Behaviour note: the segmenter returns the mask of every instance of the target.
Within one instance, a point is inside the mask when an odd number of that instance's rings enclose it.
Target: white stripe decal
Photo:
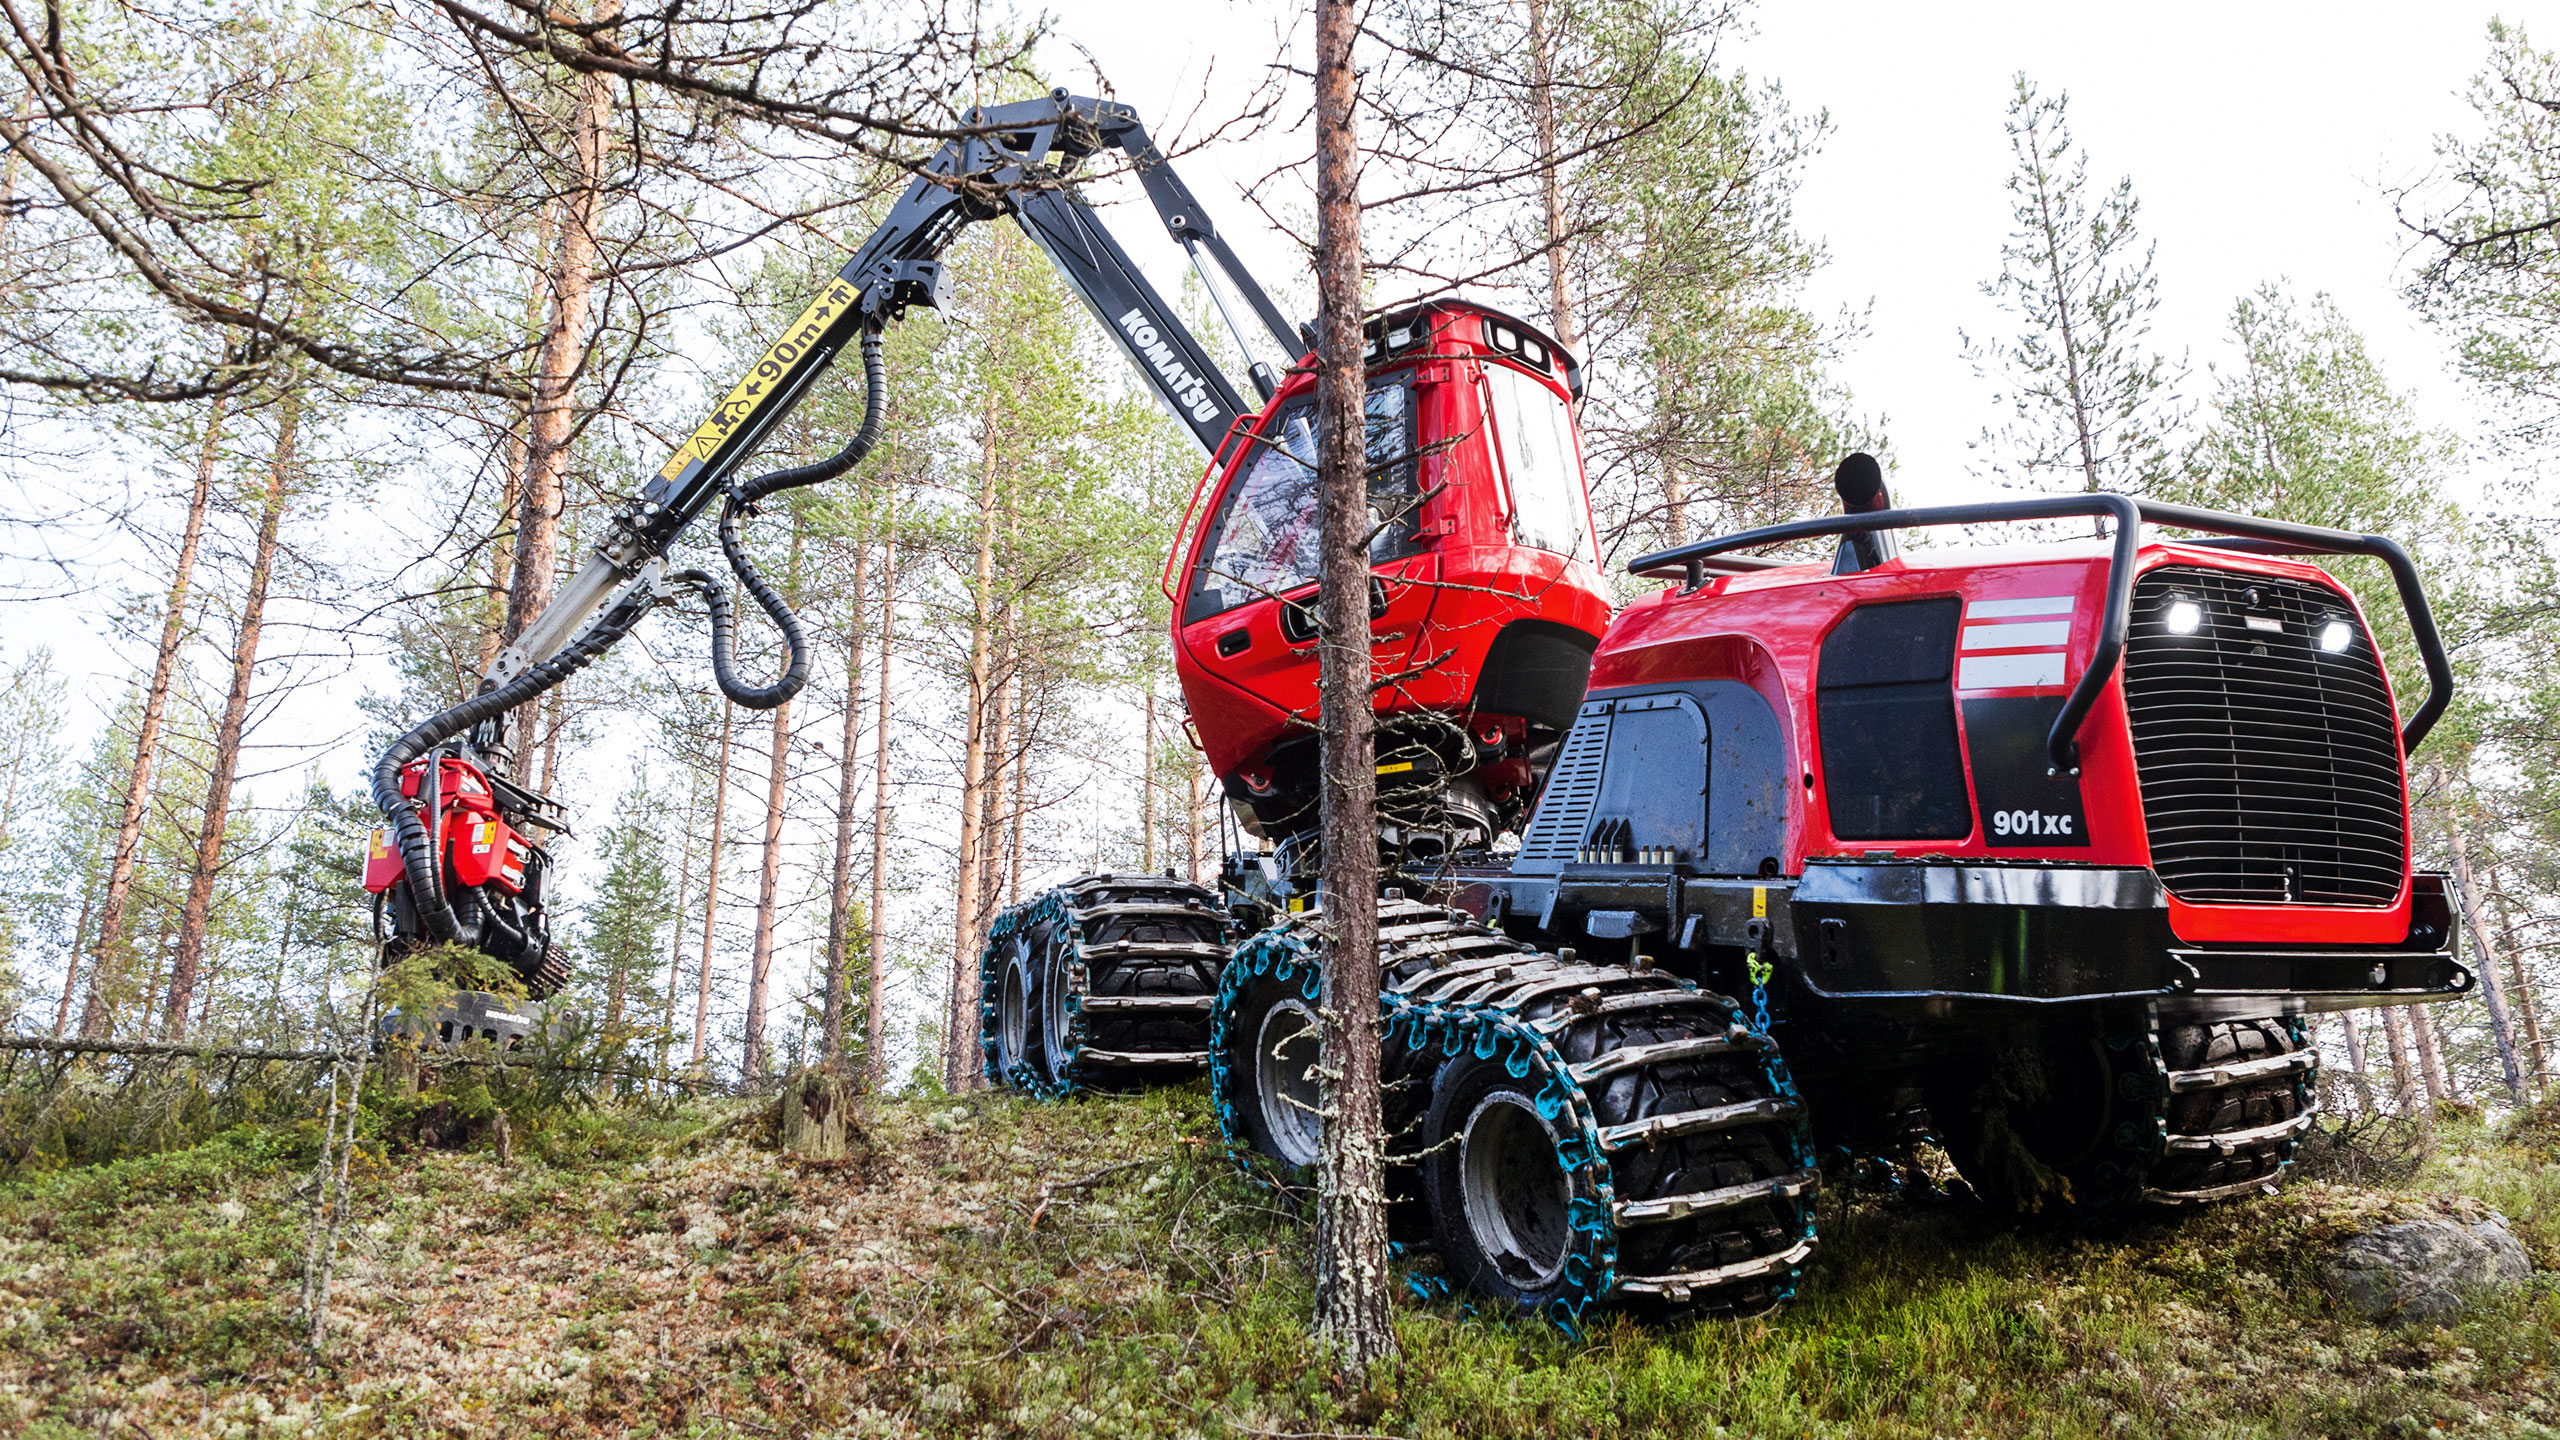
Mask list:
[[[1962,648],[1968,651],[2068,645],[2073,622],[2066,620],[2034,621],[1988,624],[1966,624],[1963,628]]]
[[[1958,688],[1963,690],[2058,686],[2063,683],[2064,655],[2059,652],[1965,656],[1960,659]]]
[[[2077,601],[2073,596],[2019,598],[1973,602],[1968,605],[1966,613],[1968,619],[1990,619],[2025,616],[2070,615]]]

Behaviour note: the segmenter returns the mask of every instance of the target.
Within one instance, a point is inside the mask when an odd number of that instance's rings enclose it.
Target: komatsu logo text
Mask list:
[[[1218,409],[1205,380],[1191,371],[1152,325],[1142,310],[1133,308],[1118,320],[1133,347],[1164,381],[1168,390],[1196,422],[1211,423],[1217,419]]]

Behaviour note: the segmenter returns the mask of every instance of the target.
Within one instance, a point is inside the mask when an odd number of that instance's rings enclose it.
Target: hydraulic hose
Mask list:
[[[750,686],[734,668],[735,610],[724,586],[700,570],[682,575],[702,588],[711,619],[711,657],[715,679],[725,696],[740,706],[760,711],[777,708],[798,693],[808,680],[810,656],[805,630],[783,597],[760,575],[744,547],[738,523],[764,496],[837,478],[859,462],[876,446],[885,421],[886,388],[879,331],[865,330],[860,343],[865,379],[865,416],[855,436],[836,454],[812,464],[770,471],[733,488],[723,506],[718,532],[721,548],[742,589],[777,626],[788,657],[782,675],[770,685]]]
[[[653,597],[625,593],[558,652],[507,681],[428,718],[396,740],[378,760],[371,777],[372,798],[391,825],[417,913],[432,940],[449,943],[460,937],[461,922],[444,894],[435,840],[416,800],[401,793],[401,772],[413,761],[447,741],[548,692],[620,642],[654,606]],[[838,453],[814,464],[771,471],[730,490],[721,522],[722,548],[744,586],[781,628],[791,659],[782,678],[770,687],[750,688],[735,676],[729,653],[735,625],[725,588],[704,571],[687,571],[677,578],[701,585],[713,615],[713,665],[722,690],[739,703],[760,709],[776,707],[804,686],[809,668],[805,633],[785,602],[758,576],[738,540],[736,519],[763,496],[836,478],[861,460],[878,442],[885,416],[886,386],[878,333],[867,329],[860,340],[865,377],[865,417],[855,437]]]

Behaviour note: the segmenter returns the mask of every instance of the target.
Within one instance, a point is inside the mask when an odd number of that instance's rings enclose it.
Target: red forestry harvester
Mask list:
[[[1500,1303],[1568,1312],[1602,1300],[1751,1314],[1784,1301],[1810,1255],[1819,1158],[1893,1155],[1930,1133],[1993,1204],[2097,1213],[2213,1200],[2274,1185],[2315,1112],[2308,1014],[2462,994],[2442,876],[2411,873],[2404,759],[2449,701],[2451,677],[2412,563],[2389,540],[2097,495],[1896,511],[1866,456],[1841,465],[1842,512],[1687,545],[1633,562],[1668,585],[1614,616],[1599,573],[1572,412],[1577,363],[1536,328],[1476,304],[1441,300],[1370,324],[1371,636],[1379,686],[1383,956],[1395,1223],[1459,1285]],[[1215,887],[1154,875],[1088,875],[998,915],[980,960],[985,1071],[994,1082],[1049,1097],[1207,1071],[1223,1130],[1250,1167],[1287,1177],[1317,1158],[1316,1015],[1327,941],[1313,855],[1316,768],[1311,373],[1246,363],[1262,403],[1249,406],[1068,183],[1075,163],[1108,147],[1130,156],[1172,238],[1218,265],[1239,302],[1287,354],[1306,344],[1239,264],[1126,108],[1065,95],[981,111],[830,287],[620,518],[612,537],[468,702],[418,727],[382,759],[375,791],[393,825],[368,884],[388,895],[396,946],[458,940],[555,985],[541,907],[549,802],[506,784],[504,718],[682,591],[707,600],[721,687],[744,705],[778,704],[807,674],[797,622],[746,562],[736,523],[764,494],[840,475],[878,435],[881,326],[941,293],[938,256],[964,221],[1011,216],[1041,245],[1212,460],[1165,578],[1190,724],[1255,848],[1232,857]],[[738,481],[741,462],[847,341],[860,336],[870,394],[864,430],[829,462]],[[726,586],[662,557],[714,499],[728,562],[789,643],[785,677],[754,688],[733,673]],[[2427,676],[2427,697],[2403,721],[2366,616],[2311,555],[2374,555],[2391,568]],[[1902,531],[2078,517],[2105,523],[2104,541],[1903,554]],[[1752,551],[1836,540],[1829,560],[1790,564]]]

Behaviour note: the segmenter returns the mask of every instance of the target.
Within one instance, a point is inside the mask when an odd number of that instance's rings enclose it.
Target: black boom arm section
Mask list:
[[[830,285],[642,492],[657,528],[698,513],[860,328],[879,328],[912,304],[938,307],[948,293],[940,258],[967,223],[1010,215],[1046,254],[1173,414],[1211,454],[1250,408],[1180,317],[1144,276],[1069,180],[1080,161],[1110,148],[1126,154],[1169,232],[1197,265],[1204,249],[1284,353],[1295,357],[1306,344],[1220,236],[1129,107],[1058,91],[1043,99],[974,109],[963,118],[969,136],[949,143],[908,186],[887,217]]]
[[[1126,155],[1166,228],[1198,268],[1205,253],[1283,353],[1295,357],[1310,347],[1234,254],[1128,106],[1055,91],[1041,99],[970,110],[963,130],[911,181],[882,224],[612,523],[594,557],[492,668],[489,681],[505,682],[565,649],[583,625],[713,503],[731,495],[739,468],[856,336],[877,333],[910,306],[938,307],[948,294],[942,255],[969,223],[1011,216],[1047,255],[1168,408],[1209,455],[1252,410],[1171,305],[1158,293],[1070,182],[1078,165],[1113,149]],[[1253,363],[1254,378],[1267,397],[1277,380],[1266,365]],[[1223,312],[1226,301],[1204,271],[1203,281]],[[827,477],[788,471],[787,485]]]

